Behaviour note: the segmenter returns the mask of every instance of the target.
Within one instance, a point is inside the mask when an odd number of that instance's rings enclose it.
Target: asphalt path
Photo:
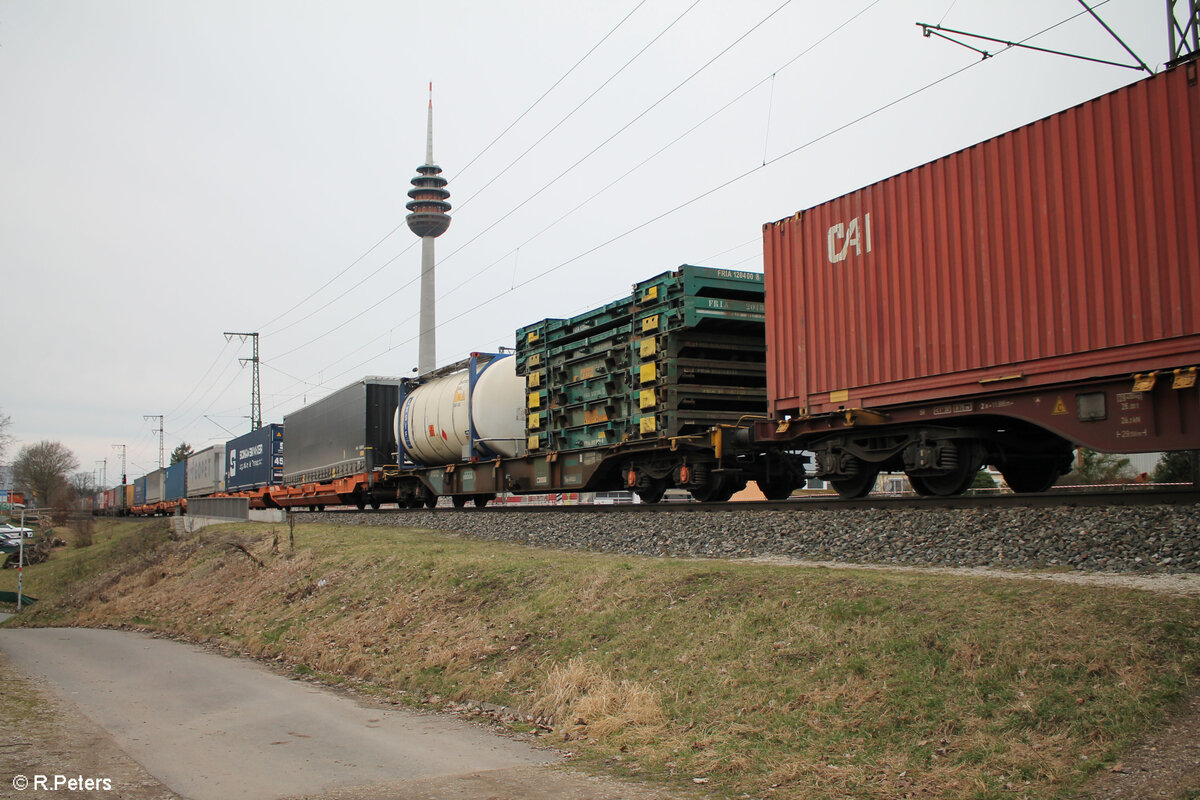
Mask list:
[[[0,630],[0,651],[21,670],[40,678],[112,736],[120,748],[163,784],[188,800],[274,800],[287,797],[403,798],[608,797],[611,791],[544,766],[559,763],[560,756],[449,716],[372,706],[316,685],[287,678],[250,661],[218,655],[195,646],[124,631],[56,628]]]

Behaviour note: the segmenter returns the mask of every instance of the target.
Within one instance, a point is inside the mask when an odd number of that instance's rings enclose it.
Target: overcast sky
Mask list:
[[[569,316],[628,293],[631,284],[686,263],[761,271],[761,225],[1139,79],[1136,71],[1014,48],[987,60],[950,42],[921,36],[918,20],[1015,41],[1041,33],[1028,43],[1126,63],[1134,61],[1075,0],[611,0],[603,2],[361,2],[106,0],[0,0],[0,262],[5,339],[0,407],[20,445],[47,439],[64,442],[89,472],[107,458],[108,484],[120,483],[120,444],[127,445],[129,481],[158,466],[157,424],[142,416],[165,414],[165,451],[185,440],[198,449],[250,430],[250,344],[226,341],[223,331],[259,331],[263,417],[268,423],[365,375],[409,375],[415,363],[420,242],[403,225],[409,182],[424,159],[428,82],[434,83],[435,157],[450,182],[453,224],[438,241],[439,364],[514,343],[514,329],[543,318]],[[1168,56],[1162,0],[1108,0],[1097,13],[1156,70]]]

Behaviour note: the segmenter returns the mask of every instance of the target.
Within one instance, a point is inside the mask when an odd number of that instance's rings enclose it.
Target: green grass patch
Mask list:
[[[62,552],[27,573],[29,592],[45,600],[22,617],[22,623],[130,624],[229,645],[331,683],[345,682],[398,702],[482,701],[519,708],[554,728],[546,740],[564,744],[581,762],[688,787],[696,777],[719,794],[805,798],[899,798],[907,795],[952,798],[1068,798],[1094,770],[1147,731],[1194,686],[1200,667],[1200,602],[1194,599],[1071,585],[916,573],[809,569],[720,561],[681,561],[541,550],[401,529],[297,525],[297,551],[271,552],[271,526],[221,526],[181,542],[168,542],[151,524],[123,523],[97,532],[93,547]],[[261,567],[227,543],[241,543],[266,565]]]

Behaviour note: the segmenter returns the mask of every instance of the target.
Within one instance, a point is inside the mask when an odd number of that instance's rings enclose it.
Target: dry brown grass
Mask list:
[[[107,552],[107,573],[83,575],[58,604],[38,605],[29,621],[133,625],[227,646],[335,682],[348,682],[395,699],[482,701],[521,709],[554,721],[555,736],[587,763],[610,762],[640,776],[685,781],[702,776],[723,794],[796,798],[1054,798],[1065,796],[1120,744],[1140,734],[1200,673],[1200,602],[1078,587],[904,574],[804,571],[760,565],[690,562],[557,553],[401,531],[299,526],[296,550],[276,552],[270,529],[237,526],[214,529],[185,541],[126,547],[121,561],[103,535],[89,551],[66,551],[69,559]],[[242,544],[263,566],[225,544]]]
[[[657,693],[652,689],[628,680],[617,681],[584,657],[574,657],[565,664],[553,666],[547,674],[534,704],[534,712],[551,719],[558,730],[565,730],[573,726],[587,726],[591,735],[607,737],[620,732],[627,735],[644,734],[654,735],[664,722],[664,715]]]

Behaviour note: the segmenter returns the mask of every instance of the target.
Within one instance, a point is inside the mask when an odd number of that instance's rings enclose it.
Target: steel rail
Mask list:
[[[831,496],[802,496],[783,501],[748,501],[715,503],[675,502],[599,505],[590,504],[534,505],[490,505],[484,508],[383,509],[362,511],[352,508],[330,509],[319,514],[403,514],[416,511],[424,511],[439,514],[510,514],[563,512],[568,513],[627,513],[632,514],[785,511],[892,509],[977,509],[1023,507],[1034,508],[1178,505],[1200,504],[1200,488],[1185,488],[1115,491],[1061,491],[1034,494],[970,495],[947,497],[890,496],[847,500]]]

